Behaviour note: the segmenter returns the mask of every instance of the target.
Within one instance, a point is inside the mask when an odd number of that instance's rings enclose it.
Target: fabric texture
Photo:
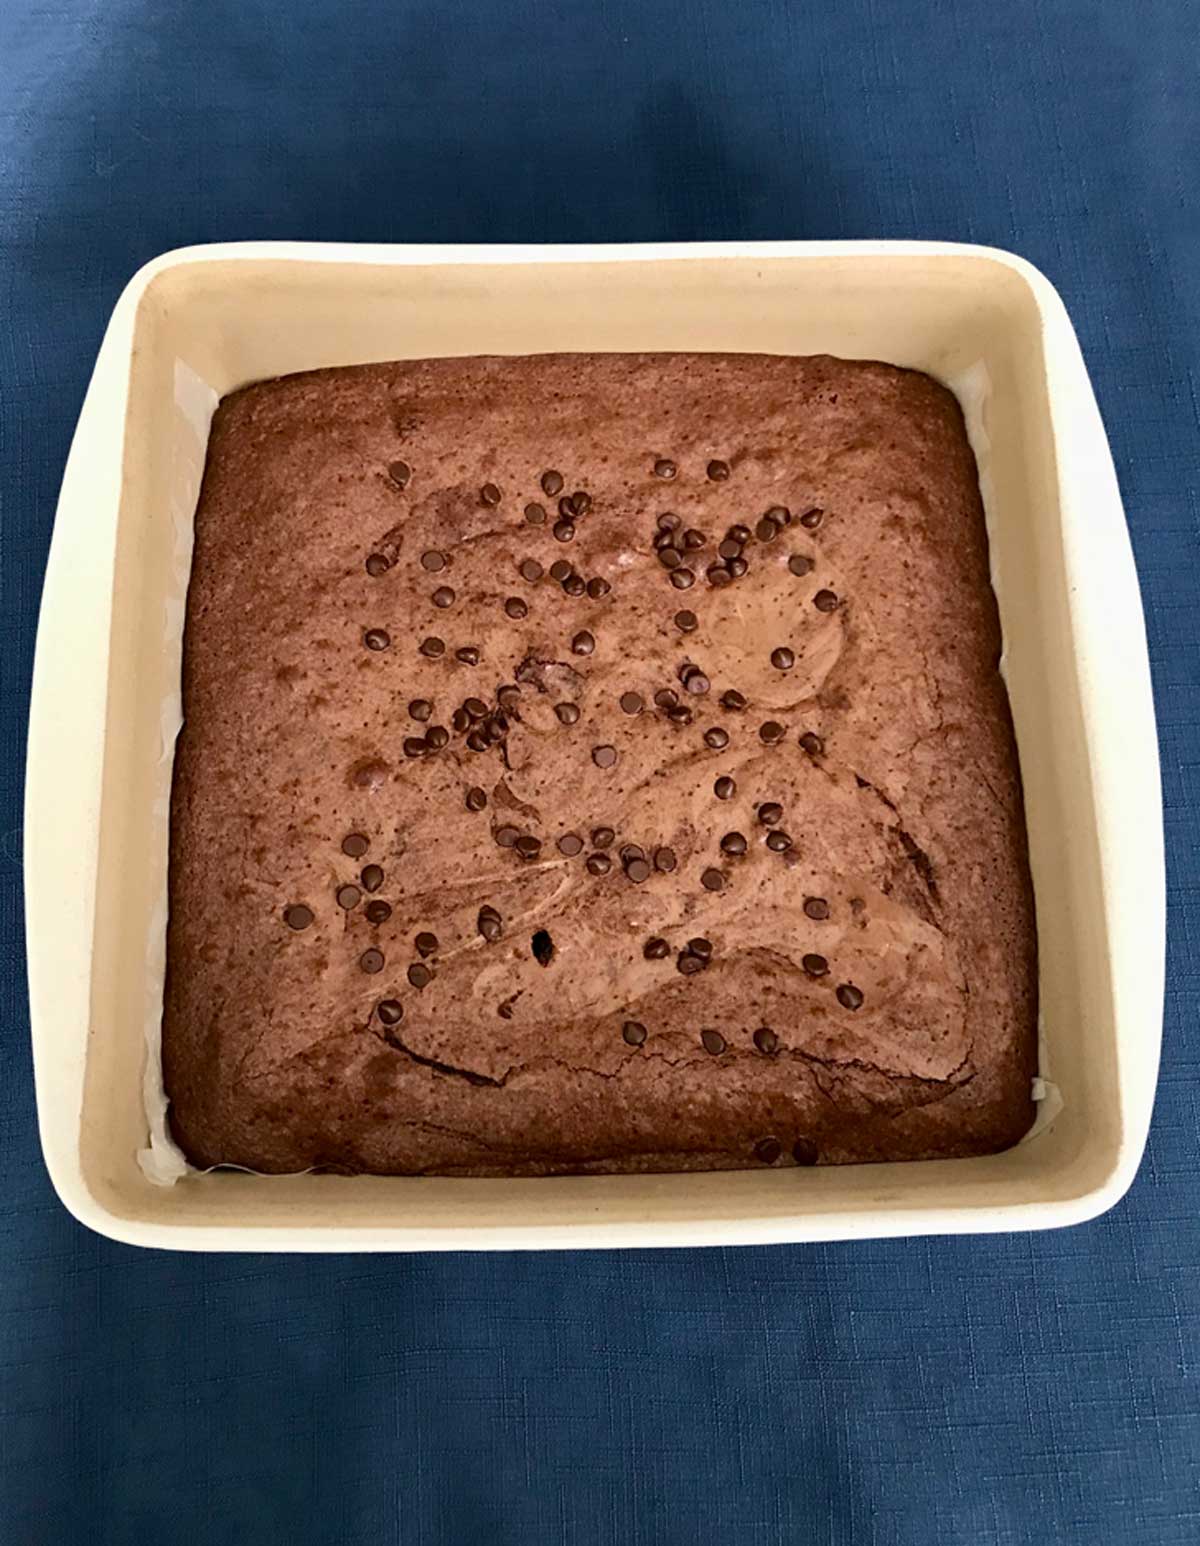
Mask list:
[[[686,1543],[1017,1546],[1020,1542],[1190,1543],[1200,1537],[1200,1053],[1200,546],[1200,279],[1200,75],[1191,0],[937,0],[885,6],[873,0],[580,0],[315,0],[284,8],[259,0],[18,0],[0,7],[0,1534],[2,1546],[356,1542],[674,1546]],[[22,762],[37,604],[60,473],[93,358],[115,296],[144,259],[185,242],[281,237],[387,241],[922,237],[994,243],[1030,257],[1059,288],[1076,323],[1112,438],[1145,594],[1164,770],[1171,918],[1163,1070],[1149,1151],[1132,1193],[1101,1221],[1063,1233],[727,1251],[316,1259],[156,1254],[115,1246],[75,1226],[54,1198],[37,1149],[20,906]]]

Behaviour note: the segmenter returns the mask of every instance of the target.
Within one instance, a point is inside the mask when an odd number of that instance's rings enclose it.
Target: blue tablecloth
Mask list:
[[[291,7],[254,0],[6,0],[0,27],[0,1546],[402,1543],[406,1546],[695,1546],[1196,1542],[1200,1537],[1200,1259],[1196,954],[1200,941],[1200,676],[1198,402],[1200,398],[1200,81],[1192,0],[804,0],[316,0]],[[185,242],[274,237],[436,241],[774,237],[936,237],[992,243],[1026,254],[1055,281],[1075,318],[1112,437],[1148,608],[1164,768],[1172,918],[1163,1074],[1149,1153],[1132,1194],[1104,1220],[1061,1234],[688,1253],[308,1259],[144,1254],[90,1236],[63,1213],[43,1172],[35,1132],[20,917],[21,791],[26,701],[39,589],[59,477],[93,357],[114,297],[143,259]]]

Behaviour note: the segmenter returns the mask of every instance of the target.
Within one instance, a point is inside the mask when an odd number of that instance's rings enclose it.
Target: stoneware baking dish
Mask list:
[[[1139,591],[1110,452],[1074,332],[1055,289],[1025,261],[997,250],[941,244],[866,242],[555,248],[224,245],[173,252],[145,266],[120,297],[104,339],[65,471],[44,591],[31,705],[25,835],[28,953],[39,1122],[47,1164],[62,1201],[86,1225],[128,1243],[193,1249],[372,1250],[723,1244],[1037,1228],[1078,1222],[1109,1208],[1129,1186],[1144,1147],[1159,1058],[1164,964],[1164,872],[1156,736]],[[490,1180],[189,1173],[171,1185],[155,1184],[142,1164],[158,1082],[155,1030],[161,1000],[169,783],[190,528],[215,398],[252,380],[317,367],[405,357],[568,350],[736,350],[874,358],[928,371],[959,391],[980,462],[1028,815],[1040,945],[1042,1113],[1032,1136],[1001,1156],[936,1162],[704,1174]]]

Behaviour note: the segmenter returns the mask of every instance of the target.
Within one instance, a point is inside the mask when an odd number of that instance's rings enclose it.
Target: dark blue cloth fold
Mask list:
[[[1014,1546],[1027,1542],[1191,1544],[1200,1538],[1200,1182],[1197,1011],[1200,1006],[1200,440],[1200,81],[1193,0],[739,0],[315,0],[286,8],[257,0],[11,0],[0,6],[0,1546],[222,1546],[312,1542],[551,1546],[808,1546]],[[472,1257],[282,1259],[144,1254],[91,1237],[64,1215],[45,1176],[35,1137],[20,910],[22,757],[37,602],[59,477],[92,360],[113,300],[141,261],[178,244],[237,238],[484,241],[904,236],[971,240],[1016,249],[1047,271],[1073,313],[1111,434],[1145,592],[1163,753],[1172,919],[1163,1075],[1149,1153],[1132,1194],[1104,1220],[1063,1234],[712,1252]]]

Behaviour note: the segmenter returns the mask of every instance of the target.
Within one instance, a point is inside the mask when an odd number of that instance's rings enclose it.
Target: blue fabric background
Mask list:
[[[405,0],[273,5],[267,0],[2,0],[0,36],[0,1546],[370,1543],[589,1546],[1084,1542],[1193,1543],[1200,1539],[1200,1162],[1197,1145],[1200,900],[1200,660],[1197,429],[1200,363],[1200,82],[1194,0],[805,0]],[[1101,1222],[1056,1235],[712,1252],[378,1259],[204,1258],[140,1253],[92,1237],[69,1220],[50,1191],[35,1137],[20,914],[21,788],[27,690],[39,590],[61,467],[103,325],[122,284],[144,259],[178,244],[260,236],[354,240],[585,240],[740,237],[947,237],[1013,247],[1049,273],[1075,318],[1114,444],[1146,598],[1164,765],[1172,918],[1163,1074],[1149,1153],[1131,1196]]]

